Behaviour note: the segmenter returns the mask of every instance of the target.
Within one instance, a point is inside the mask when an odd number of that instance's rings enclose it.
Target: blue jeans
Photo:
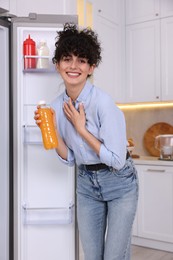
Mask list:
[[[110,167],[106,169],[91,172],[86,170],[84,166],[79,166],[78,170],[77,185],[77,212],[79,232],[85,257],[85,260],[130,260],[131,233],[137,205],[138,195],[138,182],[137,173],[131,158],[126,161],[125,167],[118,171]]]

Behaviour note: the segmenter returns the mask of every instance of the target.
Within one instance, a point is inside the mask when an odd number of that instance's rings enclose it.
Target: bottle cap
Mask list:
[[[24,44],[33,45],[35,45],[35,41],[30,37],[30,33],[28,36],[28,37],[24,42]]]
[[[47,43],[48,42],[44,39],[41,39],[38,44],[39,45],[46,45]]]
[[[40,42],[42,42],[46,43],[47,42],[46,39],[42,38],[44,39],[40,39]]]
[[[38,105],[46,105],[46,102],[44,100],[40,100],[38,103]]]

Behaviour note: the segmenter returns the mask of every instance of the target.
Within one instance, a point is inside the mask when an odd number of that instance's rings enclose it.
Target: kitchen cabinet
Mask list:
[[[29,13],[48,14],[56,14],[54,15],[61,14],[76,14],[77,7],[76,0],[64,0],[60,1],[54,0],[49,0],[48,2],[40,0],[31,0],[27,1],[19,0],[0,0],[0,7],[4,7],[1,5],[4,3],[9,6],[6,9],[12,14],[18,16],[28,16]]]
[[[0,0],[0,13],[7,15],[10,17],[16,16],[17,0]]]
[[[121,103],[124,99],[124,72],[125,50],[125,40],[124,25],[125,27],[124,18],[124,1],[120,0],[109,0],[105,2],[104,0],[97,1],[93,1],[93,28],[98,34],[99,39],[101,43],[102,51],[102,61],[97,71],[97,68],[94,73],[94,84],[101,88],[110,94],[116,102],[120,102]]]
[[[162,91],[162,100],[166,101],[168,100],[172,100],[173,98],[173,89],[172,85],[173,79],[173,75],[172,71],[173,65],[173,47],[172,49],[173,43],[173,17],[168,17],[170,18],[162,19],[161,22],[161,75],[162,83],[161,81]]]
[[[162,19],[164,17],[173,16],[173,1],[171,0],[160,0],[160,10]]]
[[[160,101],[160,24],[158,20],[157,21],[153,21],[132,25],[126,26],[126,85],[125,102],[143,102]]]
[[[126,24],[130,24],[137,23],[145,21],[153,20],[158,19],[158,18],[160,14],[160,0],[147,0],[149,1],[143,0],[126,0]]]
[[[8,11],[10,7],[10,0],[0,0],[0,10],[2,7],[2,13],[4,8],[4,11]],[[0,12],[1,14],[1,9]]]
[[[92,79],[94,84],[104,90],[111,95],[116,102],[123,102],[124,98],[124,75],[125,49],[125,33],[124,28],[125,24],[124,13],[124,1],[120,0],[109,0],[105,2],[104,0],[78,0],[78,10],[80,10],[79,19],[82,26],[86,26],[91,25],[92,28],[97,32],[100,43],[101,41],[102,54],[102,61],[99,65],[99,68],[94,71],[94,74]],[[92,14],[89,14],[89,10],[90,10]],[[90,8],[88,10],[88,4]],[[89,21],[90,16],[90,22],[86,23]]]
[[[126,24],[132,24],[137,23],[154,20],[165,17],[172,16],[173,14],[173,1],[171,0],[147,0],[149,1],[143,0],[126,0]]]
[[[145,22],[126,26],[126,85],[125,102],[141,102],[164,101],[172,101],[173,97],[173,90],[172,86],[173,78],[172,70],[173,64],[173,17],[165,18],[153,21]]]
[[[140,245],[158,248],[164,250],[173,251],[173,192],[173,165],[168,166],[166,165],[161,165],[156,161],[155,165],[151,164],[145,165],[136,165],[138,173],[139,179],[139,197],[137,214],[135,219],[133,236],[134,236],[136,240],[135,244],[140,244]]]

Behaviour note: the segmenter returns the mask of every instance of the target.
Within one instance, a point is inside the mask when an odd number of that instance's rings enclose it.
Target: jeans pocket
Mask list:
[[[82,176],[80,177],[82,177],[86,175],[86,173],[84,169],[82,168],[78,168],[78,177]]]
[[[136,169],[132,161],[131,160],[127,160],[123,168],[119,170],[115,170],[114,168],[113,173],[114,175],[120,178],[126,178],[130,177],[129,178],[135,175],[136,177]]]

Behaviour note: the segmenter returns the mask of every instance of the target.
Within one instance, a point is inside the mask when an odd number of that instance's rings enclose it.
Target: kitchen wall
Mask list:
[[[169,124],[173,125],[173,107],[166,108],[160,107],[162,108],[132,108],[128,109],[126,108],[121,110],[124,112],[127,126],[127,138],[133,138],[133,139],[135,143],[135,147],[133,151],[134,154],[142,155],[146,156],[150,155],[145,148],[143,144],[143,137],[146,130],[154,124],[160,122],[165,122]]]

